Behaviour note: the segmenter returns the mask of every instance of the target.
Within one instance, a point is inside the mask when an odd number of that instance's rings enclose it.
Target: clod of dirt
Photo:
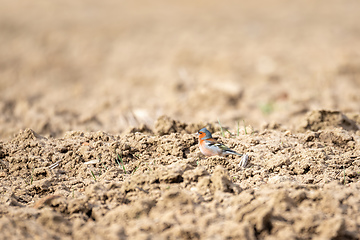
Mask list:
[[[347,115],[351,120],[355,121],[358,126],[360,126],[360,113],[356,112],[351,112],[353,113],[347,113]]]
[[[142,216],[142,215],[147,216],[152,208],[155,206],[155,201],[150,199],[142,199],[128,205],[121,205],[108,212],[103,218],[102,220],[106,224],[117,223],[122,224],[120,223],[126,220],[135,219],[136,219]]]
[[[39,209],[45,206],[49,206],[54,205],[52,204],[56,201],[55,200],[61,197],[61,195],[49,195],[45,197],[44,197],[37,201],[33,207],[37,209]]]
[[[50,173],[49,169],[44,167],[42,167],[34,169],[33,174],[33,180],[40,180],[45,178],[49,176],[50,174]]]
[[[46,227],[38,224],[34,221],[30,220],[25,220],[21,218],[16,218],[15,220],[12,216],[11,218],[5,216],[0,219],[0,225],[1,239],[53,239],[57,239],[56,234]]]
[[[302,139],[306,142],[320,142],[326,144],[332,144],[345,147],[350,145],[350,147],[355,145],[355,141],[354,138],[349,132],[339,128],[334,129],[322,130],[321,130],[317,132],[311,132],[307,134]]]
[[[219,127],[216,128],[216,127],[210,124],[205,124],[201,123],[193,124],[195,123],[189,124],[185,123],[169,118],[171,117],[165,116],[160,116],[156,121],[154,126],[155,130],[154,130],[156,135],[167,135],[173,133],[183,133],[181,134],[187,133],[191,134],[195,133],[199,130],[204,127],[206,127],[212,132],[216,131],[214,130],[219,130]]]
[[[236,193],[236,194],[240,193],[241,189],[237,184],[232,183],[232,181],[231,181],[227,170],[221,166],[217,166],[214,171],[213,176],[212,174],[211,179],[212,185],[211,183],[211,188],[213,191],[217,191],[217,190],[225,192]]]
[[[349,142],[354,140],[352,136],[346,131],[339,129],[333,129],[335,130],[326,131],[322,131],[319,136],[319,138],[322,142],[327,143],[332,143],[336,145],[343,146],[347,144]]]
[[[71,199],[69,202],[68,207],[68,211],[70,214],[77,213],[82,213],[88,215],[90,214],[92,209],[92,205],[89,203],[87,198],[83,197],[84,198],[75,199]]]
[[[37,220],[44,228],[49,229],[57,233],[68,235],[72,232],[72,225],[70,221],[69,221],[59,213],[55,212],[50,209],[46,208],[45,210],[44,208]]]
[[[359,130],[359,126],[352,120],[342,113],[338,111],[319,110],[315,110],[307,114],[304,119],[302,119],[299,125],[298,130],[300,132],[304,132],[307,130],[316,131],[323,130],[336,127],[340,127],[348,131],[355,131]]]
[[[318,226],[317,231],[320,234],[319,239],[341,239],[344,237],[345,233],[345,223],[344,219],[340,216],[336,216],[332,218],[324,221]]]
[[[199,178],[198,184],[197,185],[197,189],[201,192],[205,194],[210,192],[212,193],[216,193],[217,191],[224,192],[239,194],[241,191],[241,187],[236,184],[233,183],[230,179],[228,172],[225,168],[221,166],[217,166],[214,171],[214,173],[210,176],[208,176],[204,174],[203,177]]]
[[[187,124],[174,120],[166,116],[160,116],[155,123],[155,133],[160,136],[172,133],[178,133],[176,132],[182,133],[186,132],[185,129],[187,125]]]

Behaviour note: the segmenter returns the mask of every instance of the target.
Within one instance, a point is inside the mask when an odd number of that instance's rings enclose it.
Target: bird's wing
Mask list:
[[[221,143],[220,143],[213,139],[208,139],[210,140],[206,141],[207,146],[211,149],[213,149],[219,153],[219,154],[224,155],[232,154],[235,155],[242,156],[242,154],[240,154]]]
[[[220,143],[213,139],[208,139],[206,142],[209,147],[215,147],[219,148],[224,151],[229,149],[228,147],[221,143]]]

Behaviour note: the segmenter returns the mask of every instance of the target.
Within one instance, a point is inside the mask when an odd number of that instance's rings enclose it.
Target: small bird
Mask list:
[[[199,141],[199,147],[201,152],[206,156],[214,156],[216,155],[221,156],[225,156],[230,154],[235,155],[241,156],[244,154],[240,154],[229,148],[223,144],[218,142],[214,139],[213,140],[212,135],[206,128],[202,128],[202,129],[198,131]]]

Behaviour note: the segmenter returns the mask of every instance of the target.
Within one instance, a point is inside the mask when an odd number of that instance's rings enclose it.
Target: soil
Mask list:
[[[346,1],[326,0],[316,2],[273,0],[262,3],[243,1],[156,1],[83,1],[39,2],[30,6],[28,2],[4,0],[0,9],[0,217],[0,239],[360,239],[360,31],[359,2],[355,0]],[[250,156],[246,167],[239,166],[241,156],[205,157],[198,151],[196,131],[206,126],[218,140],[238,152]]]

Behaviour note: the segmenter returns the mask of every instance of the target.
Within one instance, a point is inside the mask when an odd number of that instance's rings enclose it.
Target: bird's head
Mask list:
[[[203,128],[198,131],[198,135],[200,139],[207,139],[212,138],[212,134],[205,128]]]

